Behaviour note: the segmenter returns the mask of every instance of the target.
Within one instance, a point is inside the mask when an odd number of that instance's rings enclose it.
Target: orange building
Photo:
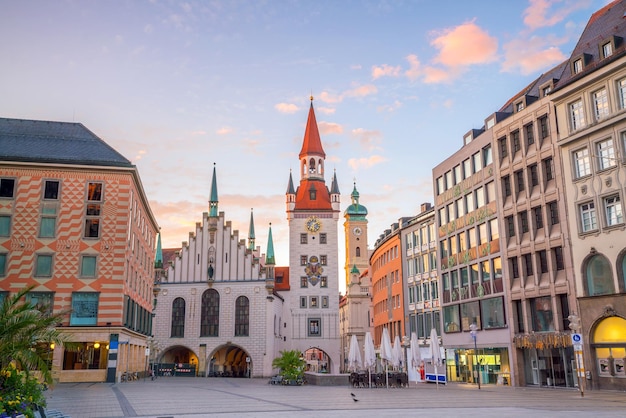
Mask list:
[[[137,169],[133,164],[79,123],[49,122],[0,118],[0,300],[10,294],[29,286],[35,286],[26,299],[51,312],[68,312],[59,328],[78,344],[77,349],[67,350],[62,347],[51,347],[50,355],[54,377],[60,381],[117,381],[123,372],[144,372],[146,359],[147,335],[151,336],[154,258],[158,226],[148,204]]]
[[[404,319],[404,303],[402,277],[402,263],[401,254],[400,225],[396,222],[391,228],[385,231],[375,243],[375,247],[370,257],[374,332],[374,342],[376,346],[380,345],[383,328],[388,328],[392,342],[397,334],[402,339],[405,330]]]

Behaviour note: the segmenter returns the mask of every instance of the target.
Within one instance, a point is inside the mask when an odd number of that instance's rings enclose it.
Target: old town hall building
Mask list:
[[[308,370],[338,373],[340,364],[338,261],[338,223],[340,212],[340,194],[335,174],[329,188],[325,181],[325,154],[320,137],[313,107],[311,102],[302,148],[299,154],[299,184],[296,188],[290,172],[286,195],[286,210],[289,229],[289,267],[276,267],[272,238],[271,225],[265,255],[255,243],[254,220],[251,214],[247,243],[218,209],[217,176],[214,166],[210,194],[209,207],[180,249],[166,250],[157,245],[153,339],[150,344],[150,361],[155,363],[159,373],[261,377],[273,375],[272,361],[283,350],[298,350],[305,356]]]

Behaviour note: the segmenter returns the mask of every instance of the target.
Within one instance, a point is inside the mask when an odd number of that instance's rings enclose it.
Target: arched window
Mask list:
[[[314,159],[312,158],[311,157],[309,164],[309,173],[313,174],[316,173],[316,164]]]
[[[618,277],[620,278],[619,282],[620,292],[626,292],[626,250],[623,250],[618,259],[617,272],[618,270]]]
[[[217,337],[219,334],[219,311],[220,297],[218,292],[213,289],[208,289],[202,294],[201,307],[201,324],[200,337]]]
[[[361,252],[360,247],[356,247],[356,257],[360,257],[361,256]]]
[[[172,306],[172,311],[171,334],[172,338],[180,337],[180,338],[184,337],[185,313],[185,300],[179,297],[173,300]]]
[[[318,161],[318,167],[317,172],[318,174],[322,174],[323,165],[323,161],[324,160],[320,159]]]
[[[235,336],[249,336],[249,301],[247,297],[243,296],[239,296],[236,301],[235,329]]]
[[[587,295],[590,296],[610,294],[615,293],[614,281],[612,275],[611,266],[608,260],[603,255],[594,255],[588,259],[584,270],[585,276],[585,281],[587,288]]]

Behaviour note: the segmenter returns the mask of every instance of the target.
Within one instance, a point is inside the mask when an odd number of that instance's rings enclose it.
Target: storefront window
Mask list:
[[[107,369],[108,350],[109,344],[96,342],[82,342],[80,343],[74,343],[71,349],[65,349],[63,361],[63,370],[99,369]]]
[[[504,311],[503,299],[504,298],[500,297],[495,298],[485,299],[481,301],[481,312],[483,320],[483,327],[486,329],[497,328],[501,328],[506,326]]]
[[[443,307],[445,330],[446,333],[460,332],[460,324],[459,309],[459,305],[453,305],[451,306],[447,306]]]
[[[533,331],[538,332],[542,332],[555,331],[554,318],[552,308],[551,298],[549,296],[532,299],[530,300]]]
[[[593,335],[593,345],[597,362],[597,368],[599,376],[604,377],[615,377],[626,378],[626,347],[626,319],[614,316],[603,319],[597,326]]]
[[[465,303],[461,305],[461,322],[463,331],[470,331],[470,325],[474,323],[477,325],[477,329],[481,329],[481,318],[479,306],[479,301],[473,302]]]

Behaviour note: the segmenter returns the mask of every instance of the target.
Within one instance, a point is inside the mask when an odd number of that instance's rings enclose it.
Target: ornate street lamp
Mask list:
[[[476,323],[472,323],[470,326],[470,334],[474,342],[474,352],[475,362],[474,360],[476,370],[475,375],[477,379],[478,387],[479,391],[481,389],[480,378],[480,372],[478,366],[478,362],[477,339],[477,330],[478,328]]]

